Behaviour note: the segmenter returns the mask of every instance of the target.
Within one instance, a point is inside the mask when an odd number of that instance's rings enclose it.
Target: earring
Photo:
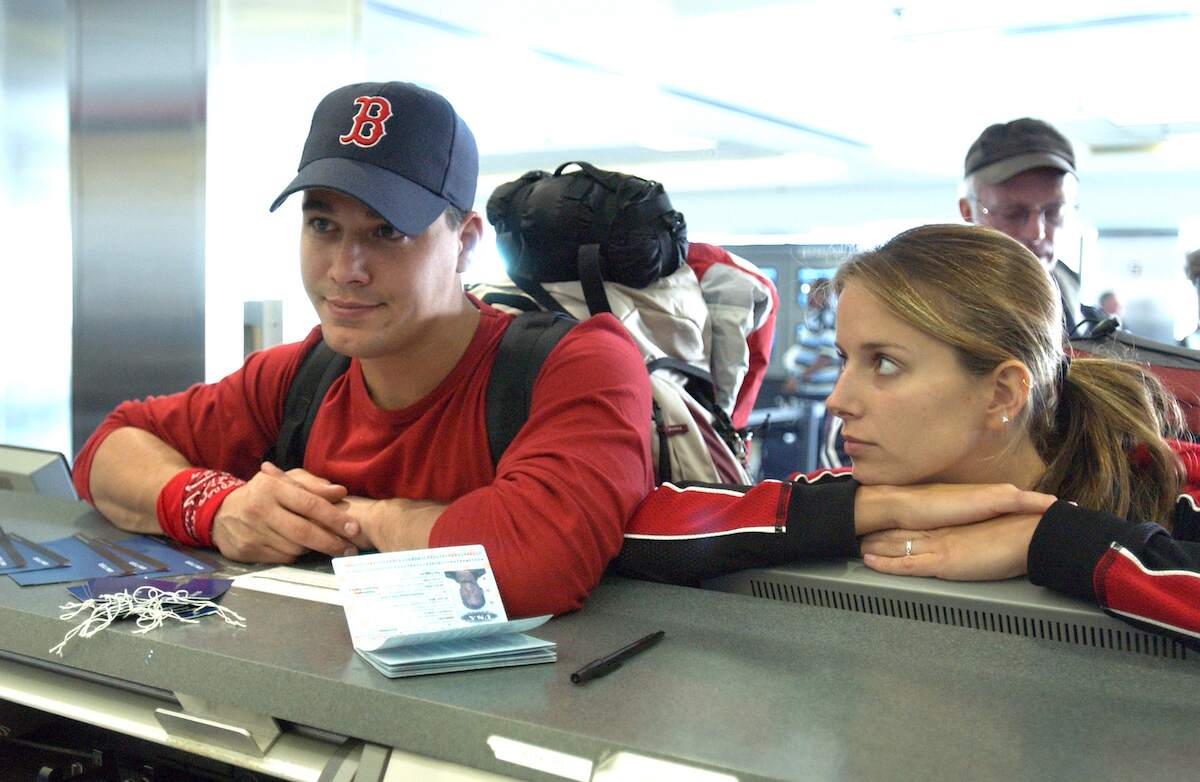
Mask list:
[[[1007,424],[1010,422],[1010,418],[1006,415],[1002,415],[1001,420],[1002,424]]]

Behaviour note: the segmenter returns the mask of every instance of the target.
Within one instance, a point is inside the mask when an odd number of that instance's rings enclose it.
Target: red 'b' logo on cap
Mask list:
[[[386,98],[375,96],[362,96],[355,99],[354,103],[360,107],[353,119],[353,125],[349,132],[339,137],[339,141],[345,145],[353,144],[363,148],[373,147],[386,135],[385,122],[393,115],[390,103]]]

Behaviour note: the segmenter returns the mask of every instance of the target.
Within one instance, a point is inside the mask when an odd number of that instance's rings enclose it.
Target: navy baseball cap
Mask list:
[[[478,153],[473,134],[444,97],[407,82],[356,83],[337,89],[322,99],[315,111],[296,176],[271,205],[272,212],[292,193],[311,188],[327,188],[341,192],[363,202],[403,233],[414,235],[423,232],[450,204],[465,212],[472,210],[478,178]]]
[[[965,158],[964,176],[974,175],[979,182],[989,185],[997,184],[1028,170],[1047,167],[1076,175],[1073,148],[1067,138],[1046,122],[1030,118],[1020,118],[1007,123],[989,125],[971,146]]]

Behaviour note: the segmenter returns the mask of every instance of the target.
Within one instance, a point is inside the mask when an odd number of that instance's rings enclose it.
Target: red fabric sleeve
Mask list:
[[[849,474],[826,471],[784,482],[768,480],[752,486],[688,483],[659,485],[638,508],[626,529],[625,544],[612,567],[616,572],[633,577],[696,586],[708,579],[748,568],[767,567],[814,557],[844,557],[856,553],[853,512],[857,484]]]
[[[749,362],[747,372],[739,388],[731,419],[736,428],[745,428],[764,379],[772,351],[776,318],[780,303],[776,287],[768,278],[748,267],[735,262],[727,251],[717,246],[699,243],[690,243],[687,262],[701,281],[705,272],[716,263],[735,267],[744,273],[753,276],[769,288],[772,300],[771,310],[764,323],[747,337],[747,345],[749,349]]]
[[[487,550],[508,614],[516,617],[578,609],[620,547],[625,523],[653,485],[649,439],[651,395],[644,364],[633,342],[615,319],[603,314],[575,326],[548,357],[534,385],[530,417],[499,461],[495,482],[459,497],[444,511],[431,532],[430,547],[482,543]]]
[[[1200,482],[1200,444],[1171,440],[1167,441],[1179,456],[1185,471],[1183,491],[1179,496],[1171,523],[1172,533],[1155,523],[1134,523],[1109,513],[1084,509],[1066,502],[1057,502],[1048,509],[1035,531],[1027,556],[1030,582],[1096,602],[1102,608],[1119,617],[1143,627],[1170,634],[1191,647],[1200,650],[1200,506],[1197,501]],[[1136,465],[1149,459],[1144,449],[1136,449],[1130,456]]]
[[[1178,456],[1184,468],[1183,492],[1200,504],[1200,443],[1175,440],[1168,440],[1169,444]]]
[[[246,481],[257,472],[263,455],[277,435],[282,414],[283,394],[309,346],[321,336],[315,328],[303,343],[295,343],[252,354],[241,368],[217,383],[195,385],[180,393],[124,402],[108,415],[86,442],[74,460],[73,477],[76,489],[82,499],[91,502],[90,473],[93,457],[101,442],[115,430],[131,426],[150,432],[181,453],[191,465],[224,470]]]
[[[1182,569],[1159,570],[1151,569],[1135,553],[1115,543],[1101,558],[1094,571],[1093,586],[1098,604],[1110,612],[1128,620],[1176,635],[1194,648],[1200,645],[1200,573]]]
[[[1030,582],[1098,603],[1100,607],[1129,622],[1170,634],[1194,648],[1200,648],[1200,543],[1193,538],[1179,539],[1155,523],[1134,523],[1108,513],[1080,508],[1059,500],[1046,511],[1034,534],[1027,559]],[[1189,495],[1180,495],[1175,516],[1176,534],[1196,532],[1199,512]]]

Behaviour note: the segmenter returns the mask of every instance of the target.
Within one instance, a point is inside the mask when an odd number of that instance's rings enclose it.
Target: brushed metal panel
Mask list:
[[[106,413],[125,399],[179,391],[204,377],[204,195],[207,4],[201,1],[166,3],[149,0],[79,0],[69,6],[73,59],[70,72],[72,201],[74,236],[74,308],[72,378],[73,447],[77,450]]]

